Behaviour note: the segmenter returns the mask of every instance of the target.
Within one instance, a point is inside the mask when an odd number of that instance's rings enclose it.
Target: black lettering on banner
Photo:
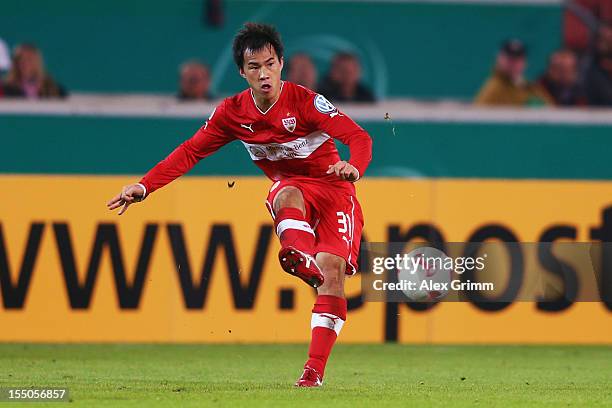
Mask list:
[[[579,281],[575,269],[555,256],[552,251],[553,246],[552,243],[561,238],[569,238],[575,241],[577,234],[576,228],[568,225],[559,225],[548,228],[541,234],[538,245],[538,259],[540,263],[546,270],[559,277],[563,283],[563,288],[560,292],[557,297],[553,299],[540,297],[535,305],[539,310],[553,312],[557,312],[562,311],[568,308],[575,302],[579,289]]]
[[[440,230],[430,224],[417,224],[411,228],[405,233],[401,232],[400,226],[391,224],[388,228],[388,242],[405,242],[407,243],[416,238],[421,238],[426,242],[430,243],[431,246],[445,252],[444,238]],[[399,303],[393,302],[385,302],[385,342],[397,342],[398,338],[399,327],[398,319]],[[415,311],[426,311],[437,305],[436,303],[405,302],[406,306]],[[387,256],[395,256],[390,247]]]
[[[600,265],[592,265],[598,270],[600,277],[600,296],[604,305],[608,310],[612,311],[612,206],[603,210],[602,219],[602,226],[598,228],[591,228],[591,238],[603,242],[600,246],[601,250],[601,254],[599,254],[601,261]],[[597,257],[592,254],[592,259]]]
[[[84,285],[79,283],[76,263],[68,225],[64,223],[54,223],[53,228],[59,253],[70,304],[73,309],[85,309],[89,307],[99,268],[104,247],[109,249],[111,261],[120,309],[136,309],[139,304],[158,228],[158,224],[146,224],[144,235],[137,262],[132,286],[128,285],[121,247],[119,241],[116,225],[108,223],[100,223],[97,228],[87,270]]]
[[[477,291],[464,291],[463,294],[469,300],[478,308],[485,311],[499,311],[508,307],[517,296],[523,281],[523,255],[515,234],[507,228],[501,225],[494,224],[484,226],[475,231],[469,238],[465,247],[463,256],[475,258],[483,242],[489,239],[497,239],[503,241],[510,255],[510,274],[506,290],[495,299],[489,297]],[[462,283],[468,281],[477,282],[474,270],[466,270],[461,276]],[[498,299],[507,299],[505,302]]]
[[[283,289],[280,289],[279,294],[279,301],[278,306],[280,310],[294,310],[294,305],[295,291],[291,288],[287,288]]]
[[[236,249],[230,225],[226,224],[216,224],[212,226],[200,277],[200,282],[197,286],[193,280],[192,270],[186,248],[182,226],[178,224],[168,224],[167,229],[183,295],[185,304],[188,309],[203,309],[206,301],[211,275],[219,247],[224,249],[226,263],[232,291],[233,302],[236,309],[252,309],[254,305],[261,278],[266,255],[270,244],[272,233],[272,225],[261,225],[247,285],[242,285],[240,279],[240,271],[236,255]]]
[[[30,229],[27,240],[26,246],[19,271],[16,285],[12,285],[11,273],[9,265],[8,253],[8,249],[5,243],[2,227],[0,223],[0,286],[4,308],[9,309],[22,309],[23,307],[32,276],[34,267],[39,250],[44,227],[44,223],[32,223]]]

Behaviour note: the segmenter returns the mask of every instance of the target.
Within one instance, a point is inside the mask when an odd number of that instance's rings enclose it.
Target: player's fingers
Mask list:
[[[107,202],[107,206],[109,206],[109,207],[114,204],[121,200],[121,194],[119,194],[117,195]]]
[[[352,178],[352,173],[342,173],[342,175],[341,176],[343,180],[348,180],[349,182]]]
[[[118,215],[121,215],[126,212],[131,203],[128,202],[127,201],[118,213]]]
[[[341,172],[340,176],[343,180],[347,180],[351,181],[356,174],[356,170],[354,166],[346,162],[344,167]]]
[[[355,169],[353,166],[347,163],[347,164],[342,171],[342,174],[345,176],[347,176],[353,173]]]
[[[338,167],[341,162],[338,162],[333,165],[329,165],[328,168],[329,166],[327,173],[328,174],[334,173]]]
[[[122,193],[120,193],[107,203],[108,208],[109,210],[113,210],[124,204],[124,201],[122,197]]]
[[[109,210],[113,210],[125,204],[125,201],[121,200],[120,200],[118,201],[117,201],[108,206],[108,208]]]
[[[337,163],[335,168],[335,172],[338,177],[341,177],[341,173],[344,168],[346,167],[347,163],[345,162],[339,162],[341,163]]]
[[[125,192],[131,196],[140,195],[142,192],[140,188],[136,186],[132,186]]]
[[[131,188],[124,187],[123,191],[122,189],[121,197],[124,201],[131,202],[133,201],[133,194]]]

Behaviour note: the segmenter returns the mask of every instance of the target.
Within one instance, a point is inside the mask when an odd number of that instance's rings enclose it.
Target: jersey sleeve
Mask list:
[[[358,170],[360,178],[363,176],[372,158],[372,140],[368,133],[348,116],[341,112],[322,95],[313,93],[307,101],[306,111],[311,125],[333,137],[349,147],[350,155],[348,162]]]
[[[171,153],[150,170],[139,182],[146,190],[147,195],[171,182],[186,173],[200,160],[210,155],[226,144],[235,139],[227,132],[225,100],[213,111],[208,120],[192,137],[182,143]]]

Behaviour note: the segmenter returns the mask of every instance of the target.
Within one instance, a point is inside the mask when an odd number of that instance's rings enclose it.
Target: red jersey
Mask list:
[[[341,182],[335,174],[326,174],[329,166],[335,164],[340,158],[334,143],[334,138],[349,146],[351,164],[363,175],[371,159],[372,141],[368,134],[350,118],[335,108],[325,97],[299,85],[282,81],[279,99],[264,113],[256,105],[252,91],[248,89],[232,97],[224,99],[213,112],[207,122],[193,135],[147,173],[140,182],[149,194],[189,171],[198,161],[213,153],[226,144],[237,139],[243,144],[250,157],[272,181],[281,180],[293,177],[307,177]]]

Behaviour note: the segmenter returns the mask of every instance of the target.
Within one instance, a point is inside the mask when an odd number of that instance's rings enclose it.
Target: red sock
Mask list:
[[[323,376],[326,364],[334,344],[346,319],[347,305],[346,299],[339,297],[328,295],[319,295],[312,311],[311,328],[312,326],[312,338],[309,350],[309,358],[305,365],[315,369]]]
[[[315,242],[315,236],[314,232],[300,209],[287,207],[288,208],[281,208],[277,213],[274,221],[277,234],[279,237],[282,247],[292,246],[309,254],[313,253]]]

